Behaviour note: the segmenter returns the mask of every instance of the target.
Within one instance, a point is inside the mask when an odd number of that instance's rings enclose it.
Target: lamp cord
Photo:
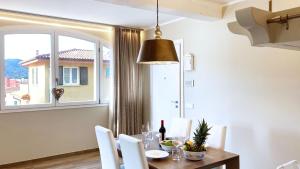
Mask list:
[[[156,9],[157,15],[157,25],[156,26],[160,25],[158,24],[159,22],[159,16],[158,15],[159,11],[158,0],[157,1],[157,11]]]
[[[155,32],[155,39],[161,39],[162,33],[159,26],[159,7],[158,0],[157,1],[157,10],[156,8],[157,19],[156,17],[157,21]]]

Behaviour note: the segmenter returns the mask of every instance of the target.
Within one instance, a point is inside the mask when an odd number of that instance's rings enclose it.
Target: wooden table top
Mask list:
[[[227,169],[239,169],[239,155],[221,150],[209,147],[208,146],[205,157],[203,160],[199,161],[192,161],[181,158],[181,160],[177,161],[172,160],[171,154],[168,158],[162,159],[148,159],[148,162],[150,169],[211,169],[219,166],[226,165]],[[132,137],[135,137],[140,139],[142,135],[136,135]],[[159,143],[155,143],[153,144],[157,144]],[[120,154],[121,156],[121,152],[119,152]]]
[[[148,159],[148,161],[150,168],[157,169],[209,169],[220,166],[235,158],[239,159],[239,155],[212,148],[208,148],[206,155],[204,159],[200,161],[193,161],[187,160],[183,158],[179,161],[174,161],[170,155],[167,159],[156,160]]]

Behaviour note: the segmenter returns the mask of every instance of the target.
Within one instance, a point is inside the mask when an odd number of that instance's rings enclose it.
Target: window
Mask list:
[[[32,74],[31,75],[32,79],[31,77],[31,83],[34,84],[35,84],[35,77],[34,79],[35,75],[35,69],[33,67],[31,70]]]
[[[0,84],[2,85],[0,95],[1,106],[0,110],[12,109],[61,106],[91,104],[108,103],[111,74],[110,73],[111,50],[107,45],[105,46],[97,39],[88,35],[54,32],[32,33],[33,31],[21,33],[6,33],[0,29],[0,35],[4,42],[3,48],[4,50],[3,55],[0,55],[0,64],[1,81],[5,82]],[[64,93],[59,100],[56,100],[52,93],[53,88],[64,88]]]
[[[50,78],[52,75],[50,71],[45,71],[50,67],[50,63],[52,58],[51,45],[51,34],[5,34],[4,37],[4,85],[4,92],[0,92],[5,94],[0,98],[5,98],[4,104],[2,101],[2,107],[12,107],[30,105],[34,105],[51,104],[51,95],[50,90],[52,87]]]
[[[78,69],[79,70],[77,67],[70,68],[72,67],[63,67],[63,81],[64,79],[63,84],[66,85],[79,85],[78,81],[79,77]]]
[[[31,77],[32,77],[31,80],[32,85],[38,85],[38,73],[39,69],[37,68],[32,68],[31,71],[32,72]]]
[[[103,54],[101,68],[101,72],[102,72],[100,76],[102,77],[101,80],[101,95],[102,103],[109,103],[110,94],[110,90],[106,90],[110,88],[109,86],[111,86],[111,66],[112,56],[112,52],[111,47],[110,49],[108,45],[103,45],[102,50]]]
[[[38,85],[38,80],[39,82],[38,77],[39,79],[39,73],[38,75],[39,69],[37,67],[35,70],[35,84]]]
[[[99,96],[98,94],[99,92],[97,86],[99,86],[98,79],[99,81],[99,76],[96,70],[98,69],[96,65],[97,44],[95,42],[77,38],[68,36],[58,35],[58,50],[59,54],[58,59],[57,58],[60,71],[59,74],[60,84],[59,82],[60,87],[64,88],[64,94],[60,99],[59,103],[66,103],[71,104],[75,102],[85,102],[96,101]]]

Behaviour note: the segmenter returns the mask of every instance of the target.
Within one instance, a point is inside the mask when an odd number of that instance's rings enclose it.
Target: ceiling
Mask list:
[[[242,0],[210,0],[210,1],[224,5],[229,4],[235,3],[240,1]]]
[[[131,27],[148,28],[155,25],[155,0],[46,0],[0,0],[0,8],[3,9],[12,10],[37,14],[45,15],[68,18],[89,21],[116,25],[131,26]],[[161,5],[160,22],[163,23],[177,20],[183,17],[189,17],[199,19],[205,19],[209,18],[220,19],[222,14],[221,6],[229,2],[237,1],[235,0],[161,0]]]

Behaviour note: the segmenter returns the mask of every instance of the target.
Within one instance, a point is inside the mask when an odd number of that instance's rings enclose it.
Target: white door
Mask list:
[[[182,83],[183,75],[182,66],[183,44],[183,40],[174,41],[175,46],[178,57],[180,61],[180,64],[158,65],[152,65],[151,68],[151,122],[153,130],[157,131],[160,127],[160,121],[163,120],[165,121],[165,126],[167,133],[170,125],[172,118],[182,116],[183,104],[182,100],[183,96]]]

